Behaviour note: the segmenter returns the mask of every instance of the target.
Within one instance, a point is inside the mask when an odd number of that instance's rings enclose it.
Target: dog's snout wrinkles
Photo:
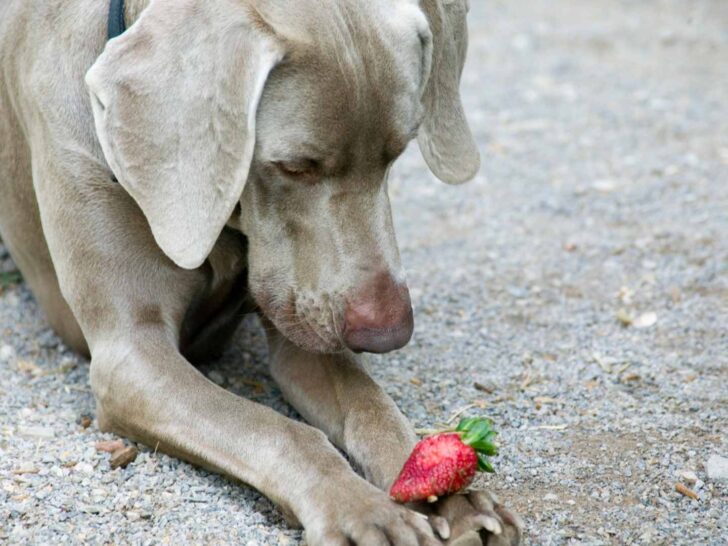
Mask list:
[[[406,284],[397,282],[389,273],[381,273],[359,290],[348,300],[345,311],[343,336],[345,344],[353,351],[361,352],[384,353],[403,347],[410,340],[413,329],[413,316],[409,292]]]

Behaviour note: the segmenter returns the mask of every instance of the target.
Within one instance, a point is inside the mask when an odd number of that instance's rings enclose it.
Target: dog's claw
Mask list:
[[[448,522],[445,518],[436,515],[432,515],[429,519],[432,527],[440,538],[444,540],[448,540],[451,534],[450,527]]]
[[[517,546],[521,541],[523,525],[519,517],[502,506],[494,496],[484,491],[472,491],[464,494],[441,498],[434,504],[421,503],[418,509],[429,513],[430,524],[440,538],[444,540],[448,546]]]
[[[476,518],[478,522],[482,524],[483,528],[492,533],[496,535],[500,535],[502,531],[501,525],[497,519],[493,517],[485,515],[481,515]]]

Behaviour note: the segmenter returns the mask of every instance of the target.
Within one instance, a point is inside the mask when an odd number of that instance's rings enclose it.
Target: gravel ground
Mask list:
[[[398,233],[416,307],[417,326],[412,344],[396,354],[372,359],[372,371],[418,426],[429,427],[460,410],[491,415],[502,432],[502,456],[497,459],[498,475],[482,480],[525,517],[530,544],[726,544],[728,540],[728,481],[707,475],[708,458],[728,455],[728,165],[727,107],[728,5],[722,0],[545,0],[472,1],[471,54],[464,81],[465,104],[484,154],[484,168],[474,184],[452,189],[432,180],[413,146],[393,174],[392,190]],[[110,470],[107,454],[95,451],[94,442],[113,437],[79,425],[80,415],[94,415],[87,363],[67,350],[50,331],[25,285],[3,289],[0,305],[0,540],[19,544],[98,543],[299,544],[301,533],[287,527],[275,507],[257,492],[145,448],[128,468]],[[294,416],[265,372],[265,351],[258,325],[252,318],[243,326],[237,346],[205,371],[217,383]],[[675,491],[678,482],[696,492],[697,501]],[[0,246],[0,271],[13,266]]]

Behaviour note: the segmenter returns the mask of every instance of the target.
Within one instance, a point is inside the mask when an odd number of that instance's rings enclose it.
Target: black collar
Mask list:
[[[110,0],[110,7],[108,21],[108,40],[112,39],[122,34],[126,29],[124,14],[125,11],[124,6],[124,0]]]

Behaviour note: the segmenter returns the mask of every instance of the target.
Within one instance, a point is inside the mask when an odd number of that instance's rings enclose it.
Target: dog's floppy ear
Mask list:
[[[268,73],[283,55],[276,41],[254,20],[245,3],[228,0],[153,0],[140,17],[124,34],[108,43],[104,51],[86,75],[99,140],[108,163],[121,184],[141,208],[161,249],[180,267],[191,269],[203,263],[239,200],[247,178],[254,150],[256,111]]]
[[[429,79],[424,90],[423,103],[425,107],[425,117],[417,140],[423,155],[432,172],[444,182],[455,184],[464,182],[474,177],[480,167],[480,156],[464,114],[459,92],[459,85],[467,48],[467,30],[466,17],[468,10],[468,0],[421,0],[421,5],[429,21],[433,39],[432,65]]]

